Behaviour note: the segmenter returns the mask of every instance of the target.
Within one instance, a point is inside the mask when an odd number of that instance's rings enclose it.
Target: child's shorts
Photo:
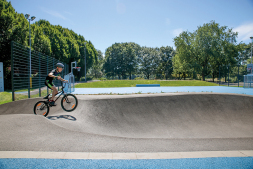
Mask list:
[[[55,85],[53,83],[48,80],[47,81],[46,79],[45,84],[48,88],[53,89],[51,88]]]

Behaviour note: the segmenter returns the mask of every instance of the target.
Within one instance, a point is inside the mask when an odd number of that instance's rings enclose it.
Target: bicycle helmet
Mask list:
[[[64,68],[64,65],[62,63],[58,63],[57,62],[56,67],[63,68]]]

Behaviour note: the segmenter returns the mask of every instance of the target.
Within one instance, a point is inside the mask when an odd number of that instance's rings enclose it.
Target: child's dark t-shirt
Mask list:
[[[54,69],[49,73],[53,73],[54,76],[60,76],[61,74],[61,73],[56,71],[56,69]],[[49,80],[49,82],[52,82],[55,78],[47,76],[46,79],[47,80]]]

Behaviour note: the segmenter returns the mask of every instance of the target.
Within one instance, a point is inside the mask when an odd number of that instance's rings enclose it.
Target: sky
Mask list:
[[[35,21],[42,19],[49,21],[53,25],[60,25],[65,28],[72,30],[78,34],[82,35],[87,40],[92,42],[95,48],[105,53],[106,48],[110,47],[113,43],[135,42],[141,46],[152,47],[172,46],[175,50],[173,39],[183,31],[187,31],[192,32],[196,30],[205,23],[209,23],[213,20],[221,26],[226,26],[233,29],[233,31],[238,33],[237,43],[250,43],[253,35],[253,0],[9,0],[17,13],[29,14],[36,17]]]

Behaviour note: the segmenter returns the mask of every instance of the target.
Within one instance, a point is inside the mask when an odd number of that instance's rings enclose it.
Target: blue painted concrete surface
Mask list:
[[[207,93],[205,92],[214,93],[229,93],[242,94],[253,95],[253,88],[249,89],[250,88],[231,87],[217,86],[184,86],[182,87],[128,87],[108,88],[75,88],[75,92],[72,93],[75,94],[120,94],[147,93],[168,93],[189,92],[202,92]]]
[[[79,168],[104,168],[102,169],[111,168],[119,168],[123,169],[132,168],[142,168],[155,169],[159,168],[160,169],[171,168],[175,169],[182,168],[187,169],[194,168],[217,169],[253,169],[253,157],[234,157],[230,158],[204,158],[182,159],[169,159],[147,160],[91,160],[57,159],[0,159],[0,169],[13,169],[20,168],[31,169],[38,168],[36,169],[45,168],[64,168],[68,169]]]
[[[160,84],[136,84],[136,87],[160,87]]]

